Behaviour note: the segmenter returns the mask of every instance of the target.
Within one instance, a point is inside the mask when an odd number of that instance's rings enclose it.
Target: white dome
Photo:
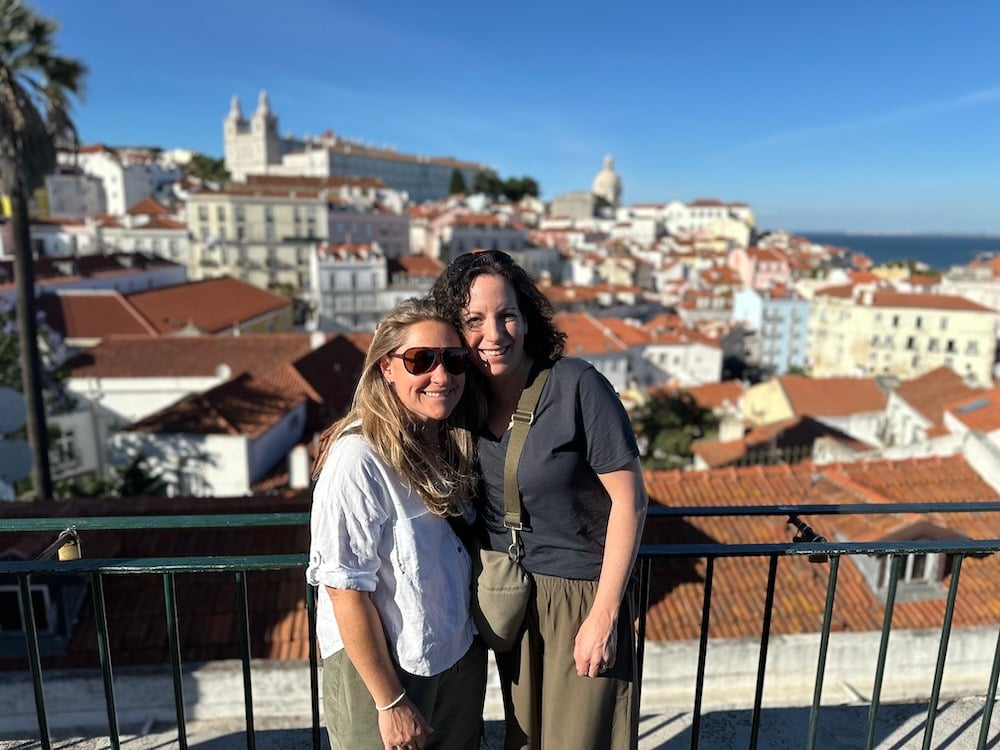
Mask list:
[[[598,173],[593,182],[592,191],[594,194],[607,200],[613,207],[619,207],[622,191],[622,187],[620,178],[614,170],[614,165],[613,158],[609,155],[604,158],[604,165],[602,170]]]

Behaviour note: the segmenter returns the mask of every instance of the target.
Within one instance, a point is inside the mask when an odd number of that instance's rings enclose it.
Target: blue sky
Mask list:
[[[1000,232],[1000,3],[989,0],[957,3],[887,0],[859,2],[697,2],[553,3],[512,0],[503,3],[309,0],[179,0],[153,5],[133,0],[35,0],[34,7],[60,21],[59,48],[89,66],[86,97],[74,112],[84,142],[184,147],[222,156],[222,120],[235,93],[250,112],[261,89],[267,89],[282,132],[301,134],[329,131],[412,153],[454,156],[493,165],[503,177],[529,175],[539,180],[545,198],[589,187],[606,153],[614,156],[627,203],[712,198],[750,203],[762,228],[802,230]]]

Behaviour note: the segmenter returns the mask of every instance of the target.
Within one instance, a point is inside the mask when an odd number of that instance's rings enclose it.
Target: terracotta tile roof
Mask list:
[[[989,432],[1000,429],[1000,389],[992,389],[979,392],[962,400],[945,405],[943,409],[957,419],[969,429],[984,432]]]
[[[961,401],[981,391],[967,385],[957,373],[947,366],[941,366],[917,378],[901,383],[893,393],[935,425],[941,425],[944,404]]]
[[[224,435],[257,437],[285,417],[289,410],[306,398],[287,384],[243,374],[203,393],[191,395],[129,426],[127,431],[154,434],[175,434],[180,433],[194,435],[220,434]]]
[[[854,378],[846,377],[814,378],[798,375],[784,375],[777,378],[795,414],[802,416],[843,416],[859,413],[875,412],[884,410],[888,398],[873,378]]]
[[[650,332],[667,332],[680,330],[685,328],[683,321],[679,315],[668,313],[660,313],[648,321],[645,326]]]
[[[625,353],[627,346],[611,330],[604,326],[599,320],[586,313],[571,313],[565,312],[556,314],[554,321],[557,327],[567,335],[565,350],[567,354],[576,356],[599,355],[614,353]]]
[[[126,212],[129,215],[143,215],[168,217],[172,215],[168,209],[151,197],[148,197],[138,202],[129,208]]]
[[[136,230],[150,230],[154,229],[163,230],[168,230],[187,231],[187,224],[183,222],[165,217],[154,217],[145,224],[135,227]]]
[[[752,428],[742,439],[724,442],[716,439],[703,439],[694,441],[691,446],[692,452],[699,457],[711,468],[717,468],[737,463],[745,460],[752,463],[773,463],[779,460],[783,463],[798,463],[811,458],[814,443],[820,438],[829,438],[857,453],[869,451],[870,446],[836,429],[823,424],[809,417],[798,417]]]
[[[853,284],[846,284],[821,288],[816,290],[815,295],[818,296],[824,296],[848,299],[852,298],[853,294]]]
[[[632,347],[637,347],[647,345],[652,342],[652,338],[648,331],[621,318],[617,317],[601,317],[599,320],[600,324],[610,331],[626,345]]]
[[[246,574],[252,658],[307,660],[309,627],[305,607],[304,563],[310,541],[308,524],[292,526],[158,529],[154,528],[81,532],[81,547],[85,557],[94,559],[232,555],[302,554],[304,566],[286,571],[256,571]],[[163,602],[163,580],[161,575],[113,575],[102,578],[111,652],[115,666],[170,664]],[[174,578],[182,659],[185,663],[240,658],[236,578],[230,573],[178,575]],[[291,494],[229,498],[162,498],[140,497],[1,504],[0,517],[76,517],[309,512],[309,492]],[[86,583],[76,622],[64,654],[42,657],[44,669],[99,667],[96,625],[90,586]],[[0,553],[32,559],[55,538],[55,533],[0,533]],[[24,659],[2,658],[0,670],[27,670]]]
[[[711,285],[740,285],[742,282],[740,277],[736,271],[728,267],[712,267],[701,272],[700,278],[703,283]]]
[[[983,312],[995,313],[992,309],[962,297],[951,295],[920,293],[906,293],[890,291],[877,291],[873,297],[873,307],[912,308]]]
[[[129,252],[106,255],[80,256],[46,256],[35,261],[35,276],[37,285],[43,287],[50,282],[59,283],[91,277],[96,278],[133,274],[139,271],[155,269],[178,268],[178,264],[153,255]],[[0,278],[13,279],[13,260],[0,260]]]
[[[741,380],[732,379],[719,382],[689,387],[684,389],[692,396],[697,404],[703,408],[718,409],[728,404],[735,406],[741,402],[745,388]]]
[[[307,436],[321,431],[348,411],[373,334],[369,333],[337,335],[324,345],[268,373],[265,378],[286,392],[303,394],[310,402],[304,432]]]
[[[115,334],[125,334],[156,335],[156,330],[120,293],[72,293],[42,294],[38,299],[38,308],[45,314],[47,323],[64,337],[81,339],[102,338]]]
[[[279,333],[275,334],[246,334],[238,336],[111,336],[91,349],[72,358],[67,364],[73,377],[133,378],[152,377],[211,377],[219,374],[221,367],[235,376],[245,372],[261,376],[274,369],[308,355],[312,349],[309,333]]]
[[[558,308],[570,304],[596,301],[599,295],[598,290],[586,285],[567,285],[539,284],[539,287],[554,307]]]
[[[388,264],[390,277],[399,274],[417,277],[437,277],[444,270],[445,265],[438,260],[428,256],[420,255],[407,255],[389,259]]]
[[[824,504],[886,502],[996,500],[998,496],[959,455],[950,457],[816,466],[808,462],[794,466],[755,467],[697,472],[646,472],[645,479],[652,503],[673,506]],[[654,562],[647,635],[654,640],[685,640],[699,638],[706,561],[677,559]],[[769,564],[764,558],[718,558],[714,567],[710,637],[759,637]],[[780,634],[818,632],[822,624],[829,567],[808,562],[804,557],[779,558],[771,633]],[[792,537],[782,517],[737,516],[726,518],[648,519],[643,543],[787,543]],[[886,538],[923,519],[944,530],[974,538],[1000,538],[1000,513],[931,514],[920,518],[894,516],[879,523],[878,516],[814,516],[802,519],[826,538],[859,541],[876,529],[876,538]],[[1000,600],[1000,556],[969,560],[962,570],[962,589],[955,611],[954,627],[991,626],[996,624],[996,602]],[[835,631],[878,631],[881,627],[884,608],[849,558],[840,566],[832,626]],[[940,598],[921,601],[897,601],[893,616],[893,629],[940,628],[946,602],[943,590]]]
[[[775,248],[748,247],[746,251],[748,256],[758,262],[782,262],[787,263],[788,259],[784,253]]]
[[[136,293],[127,296],[129,301],[160,333],[173,333],[192,324],[204,333],[213,333],[225,330],[239,323],[291,306],[291,302],[286,298],[231,277],[218,278]]]
[[[868,271],[850,271],[848,274],[853,284],[872,283],[881,283],[881,278]]]

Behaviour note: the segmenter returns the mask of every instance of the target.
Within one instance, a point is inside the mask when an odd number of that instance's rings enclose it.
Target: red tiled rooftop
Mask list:
[[[232,328],[234,324],[291,307],[291,302],[282,296],[259,288],[235,278],[224,277],[146,291],[128,295],[129,302],[161,333],[173,333],[191,324],[204,333],[213,333]]]
[[[921,293],[906,293],[891,291],[878,291],[874,294],[873,306],[879,307],[931,309],[995,313],[992,309],[963,297],[948,295]]]
[[[745,389],[742,381],[731,379],[715,383],[711,383],[684,388],[694,399],[697,404],[703,408],[717,409],[729,404],[735,407],[741,401]]]
[[[170,434],[203,435],[214,434],[257,437],[285,417],[294,406],[307,397],[290,383],[270,380],[243,374],[205,392],[189,396],[129,426],[127,431],[154,434]]]
[[[187,337],[111,336],[95,347],[72,358],[68,364],[72,377],[130,378],[153,377],[214,377],[227,370],[233,377],[245,372],[262,375],[275,368],[304,356],[312,350],[310,335],[302,333],[254,334],[235,336],[193,336]]]
[[[947,404],[942,408],[969,429],[987,433],[1000,429],[1000,389],[991,389],[976,393],[959,401]]]
[[[586,313],[567,313],[557,313],[554,319],[556,326],[566,334],[566,354],[580,356],[616,353],[623,354],[627,347],[611,330],[604,326],[599,320]]]
[[[894,390],[894,394],[934,424],[941,424],[944,404],[962,401],[980,391],[967,385],[960,376],[947,366],[941,366],[917,378],[902,383]]]
[[[45,315],[47,323],[65,338],[103,338],[115,334],[156,335],[156,330],[120,293],[74,293],[42,294],[38,299],[38,307]]]
[[[652,503],[673,506],[828,504],[883,502],[940,502],[997,499],[997,495],[960,456],[891,462],[886,461],[818,466],[808,462],[794,466],[756,467],[699,472],[647,472],[645,476]],[[678,559],[654,562],[647,635],[654,640],[687,640],[699,638],[706,561]],[[759,637],[768,575],[767,558],[719,558],[714,567],[710,637]],[[811,563],[804,557],[780,557],[771,629],[772,635],[818,632],[822,625],[828,565]],[[649,519],[644,536],[644,543],[787,543],[792,537],[783,517],[742,516],[723,518]],[[802,519],[828,539],[860,540],[864,537],[887,538],[922,520],[950,533],[981,539],[1000,538],[1000,513],[960,513],[905,517],[893,516],[877,522],[875,516],[814,516]],[[1000,600],[1000,556],[982,559],[970,559],[962,570],[962,592],[955,610],[954,627],[995,626],[996,602]],[[849,558],[840,566],[832,626],[835,631],[876,631],[881,628],[884,608]],[[946,601],[943,589],[939,598],[922,601],[897,601],[893,615],[893,629],[940,629]]]
[[[873,378],[854,378],[846,377],[814,378],[798,375],[785,375],[777,377],[795,414],[811,416],[843,416],[859,413],[883,411],[888,398]]]

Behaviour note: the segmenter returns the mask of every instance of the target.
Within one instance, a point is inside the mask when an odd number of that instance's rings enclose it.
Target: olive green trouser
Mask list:
[[[632,591],[626,592],[618,620],[617,651],[615,666],[596,678],[578,677],[573,656],[575,637],[594,600],[598,583],[532,574],[535,584],[522,633],[511,651],[495,655],[505,706],[506,728],[505,750],[636,750],[638,742],[638,709],[635,682],[637,663]]]
[[[440,674],[429,677],[416,676],[397,668],[402,686],[434,731],[429,735],[425,750],[479,750],[483,728],[483,709],[486,685],[486,650],[477,637],[467,653],[454,665]],[[378,715],[372,698],[345,651],[341,650],[323,660],[323,696],[324,718],[332,750],[384,750],[378,727]]]

